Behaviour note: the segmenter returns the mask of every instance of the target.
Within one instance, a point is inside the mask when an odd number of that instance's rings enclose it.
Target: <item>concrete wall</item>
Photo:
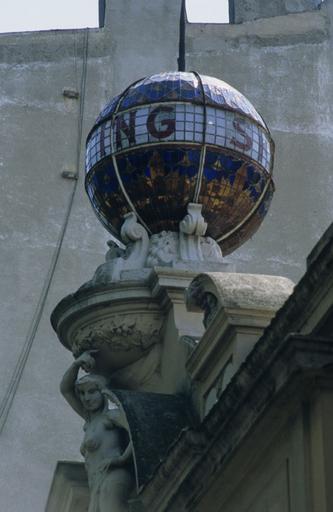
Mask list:
[[[306,474],[306,447],[305,419],[303,411],[298,406],[289,417],[285,425],[280,425],[281,420],[276,418],[274,426],[264,430],[260,424],[257,432],[252,432],[251,440],[242,444],[242,448],[237,455],[225,469],[210,488],[202,502],[194,508],[195,512],[204,512],[212,510],[219,512],[297,512],[314,511],[307,494],[307,488],[310,484]]]
[[[216,471],[214,483],[210,486],[204,498],[192,508],[193,512],[205,512],[215,510],[219,512],[324,512],[332,510],[333,502],[333,495],[331,483],[332,459],[332,443],[330,434],[332,427],[332,390],[318,378],[318,387],[313,386],[306,399],[303,386],[302,403],[290,403],[297,393],[294,388],[280,405],[279,411],[273,407],[257,425],[243,443],[241,447],[220,472]]]
[[[306,256],[332,220],[333,207],[331,199],[333,191],[331,156],[333,152],[332,109],[333,91],[331,85],[333,77],[332,50],[332,1],[330,0],[319,10],[264,19],[237,25],[190,24],[186,28],[186,69],[195,69],[205,74],[218,76],[236,87],[248,97],[263,116],[272,132],[276,145],[275,167],[274,171],[276,190],[270,211],[262,226],[252,240],[235,252],[229,259],[235,263],[238,271],[283,275],[297,281],[304,271]]]
[[[294,13],[304,12],[318,9],[322,0],[277,0],[270,2],[266,0],[229,0],[230,10],[232,14],[231,18],[231,22],[236,23],[241,23],[258,19],[279,16]]]
[[[44,509],[56,462],[61,459],[77,459],[81,435],[81,422],[62,400],[58,391],[59,380],[72,358],[60,345],[50,327],[49,316],[56,303],[87,280],[104,257],[108,235],[97,221],[83,192],[83,162],[85,137],[97,114],[109,97],[120,91],[133,80],[153,72],[177,68],[181,0],[109,0],[106,4],[104,29],[57,31],[0,35],[0,182],[1,190],[0,271],[2,284],[0,386],[0,509],[9,512],[38,512]],[[306,255],[331,220],[332,180],[330,176],[332,145],[331,111],[332,107],[332,75],[330,15],[333,0],[328,0],[321,10],[249,22],[242,25],[187,25],[186,34],[187,68],[222,77],[246,94],[263,115],[271,128],[277,144],[276,171],[277,192],[268,218],[257,235],[231,258],[241,271],[284,274],[297,280],[303,271]],[[63,169],[80,174],[77,182],[61,178]],[[64,87],[79,91],[79,99],[64,98]]]
[[[54,31],[0,35],[0,172],[1,199],[0,262],[2,305],[0,309],[1,341],[0,378],[0,446],[0,509],[9,512],[38,512],[44,510],[54,470],[58,459],[80,459],[79,450],[83,424],[66,405],[58,390],[61,376],[71,360],[70,354],[61,346],[51,328],[49,318],[51,311],[62,297],[75,290],[92,275],[97,265],[103,262],[108,235],[96,218],[85,195],[83,183],[85,138],[97,115],[109,97],[121,91],[130,81],[160,69],[173,69],[177,66],[180,1],[156,0],[114,1],[106,7],[105,29]],[[78,100],[63,97],[63,88],[75,89],[81,94]],[[80,173],[78,181],[67,180],[61,177],[62,170]],[[163,23],[157,23],[159,16],[163,17]]]

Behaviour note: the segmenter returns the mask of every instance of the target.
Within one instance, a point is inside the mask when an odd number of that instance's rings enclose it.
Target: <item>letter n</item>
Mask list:
[[[117,149],[122,149],[123,145],[122,140],[122,133],[126,135],[129,145],[136,144],[135,132],[135,128],[136,110],[129,112],[129,120],[128,124],[121,113],[116,119],[116,143]]]

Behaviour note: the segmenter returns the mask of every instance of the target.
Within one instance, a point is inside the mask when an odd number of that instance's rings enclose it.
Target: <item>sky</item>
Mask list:
[[[0,32],[11,32],[22,31],[73,28],[94,27],[98,27],[98,0],[0,0],[1,13],[0,22]],[[190,22],[228,22],[228,0],[186,0],[187,11],[187,15]]]

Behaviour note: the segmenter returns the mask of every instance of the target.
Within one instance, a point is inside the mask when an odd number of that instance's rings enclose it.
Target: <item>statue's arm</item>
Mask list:
[[[75,392],[75,383],[77,379],[78,373],[80,368],[89,373],[94,369],[96,364],[95,360],[93,356],[98,350],[91,350],[83,353],[76,359],[69,368],[64,375],[60,385],[60,390],[62,394],[71,407],[84,419],[87,420],[87,415],[85,410],[80,400],[77,396]]]
[[[111,459],[109,466],[112,467],[120,467],[125,465],[132,460],[133,452],[132,443],[133,442],[129,441],[125,449],[121,455]],[[126,430],[129,436],[127,423],[122,412],[118,409],[117,411],[113,410],[109,411],[109,418],[114,426],[120,429]]]
[[[120,465],[125,465],[132,459],[133,453],[132,443],[130,440],[126,448],[120,457]]]
[[[128,463],[132,461],[133,452],[132,445],[132,444],[130,440],[126,448],[122,454],[118,456],[112,457],[107,461],[106,468],[112,469],[113,468],[117,468],[126,466]]]
[[[60,384],[60,390],[65,399],[73,409],[76,412],[82,417],[86,419],[85,411],[79,399],[76,395],[75,390],[75,384],[81,364],[79,358],[72,363],[72,364],[65,373]]]

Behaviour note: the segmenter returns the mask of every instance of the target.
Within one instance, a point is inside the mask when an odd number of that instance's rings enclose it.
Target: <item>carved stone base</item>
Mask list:
[[[185,366],[190,344],[180,340],[199,339],[202,332],[201,314],[185,313],[184,291],[191,281],[201,270],[220,271],[227,270],[219,247],[213,239],[204,236],[207,226],[201,213],[201,205],[189,203],[188,213],[180,224],[178,232],[162,232],[149,237],[144,227],[139,224],[134,213],[126,214],[121,231],[122,241],[126,244],[124,249],[110,241],[105,263],[98,267],[92,279],[86,283],[74,294],[63,299],[55,309],[51,317],[51,322],[61,341],[76,357],[88,350],[96,350],[97,371],[112,379],[112,386],[130,389],[155,389],[173,392],[186,378]]]
[[[82,288],[76,293],[67,297],[60,302],[52,314],[51,320],[61,342],[77,357],[86,350],[100,350],[96,357],[100,372],[108,375],[132,364],[147,355],[152,348],[161,342],[160,332],[164,316],[156,300],[153,299],[144,281],[137,281],[136,283],[120,282],[102,290],[95,288],[86,289]],[[151,375],[159,365],[159,357],[154,357],[147,372]],[[141,379],[145,380],[144,372],[141,368]]]
[[[201,205],[189,203],[188,208],[188,213],[180,224],[178,232],[163,231],[149,237],[145,229],[138,223],[134,213],[129,213],[125,215],[121,233],[122,240],[125,245],[123,249],[113,241],[108,242],[109,249],[106,255],[106,262],[98,267],[92,279],[82,286],[87,289],[99,286],[107,286],[108,284],[128,279],[128,273],[134,271],[143,273],[147,275],[147,270],[156,267],[167,267],[186,270],[193,270],[197,272],[209,271],[216,272],[231,271],[230,265],[224,262],[220,247],[212,238],[204,236],[207,226],[201,213]]]
[[[126,279],[108,284],[82,287],[75,293],[63,299],[52,313],[51,322],[62,344],[76,357],[88,350],[99,350],[94,356],[97,364],[96,371],[106,376],[113,388],[136,389],[148,391],[171,392],[182,387],[186,378],[185,365],[191,346],[182,339],[199,339],[203,331],[201,313],[185,313],[185,290],[195,276],[195,271],[161,268],[148,269],[140,279],[138,270],[128,270],[124,272]]]

